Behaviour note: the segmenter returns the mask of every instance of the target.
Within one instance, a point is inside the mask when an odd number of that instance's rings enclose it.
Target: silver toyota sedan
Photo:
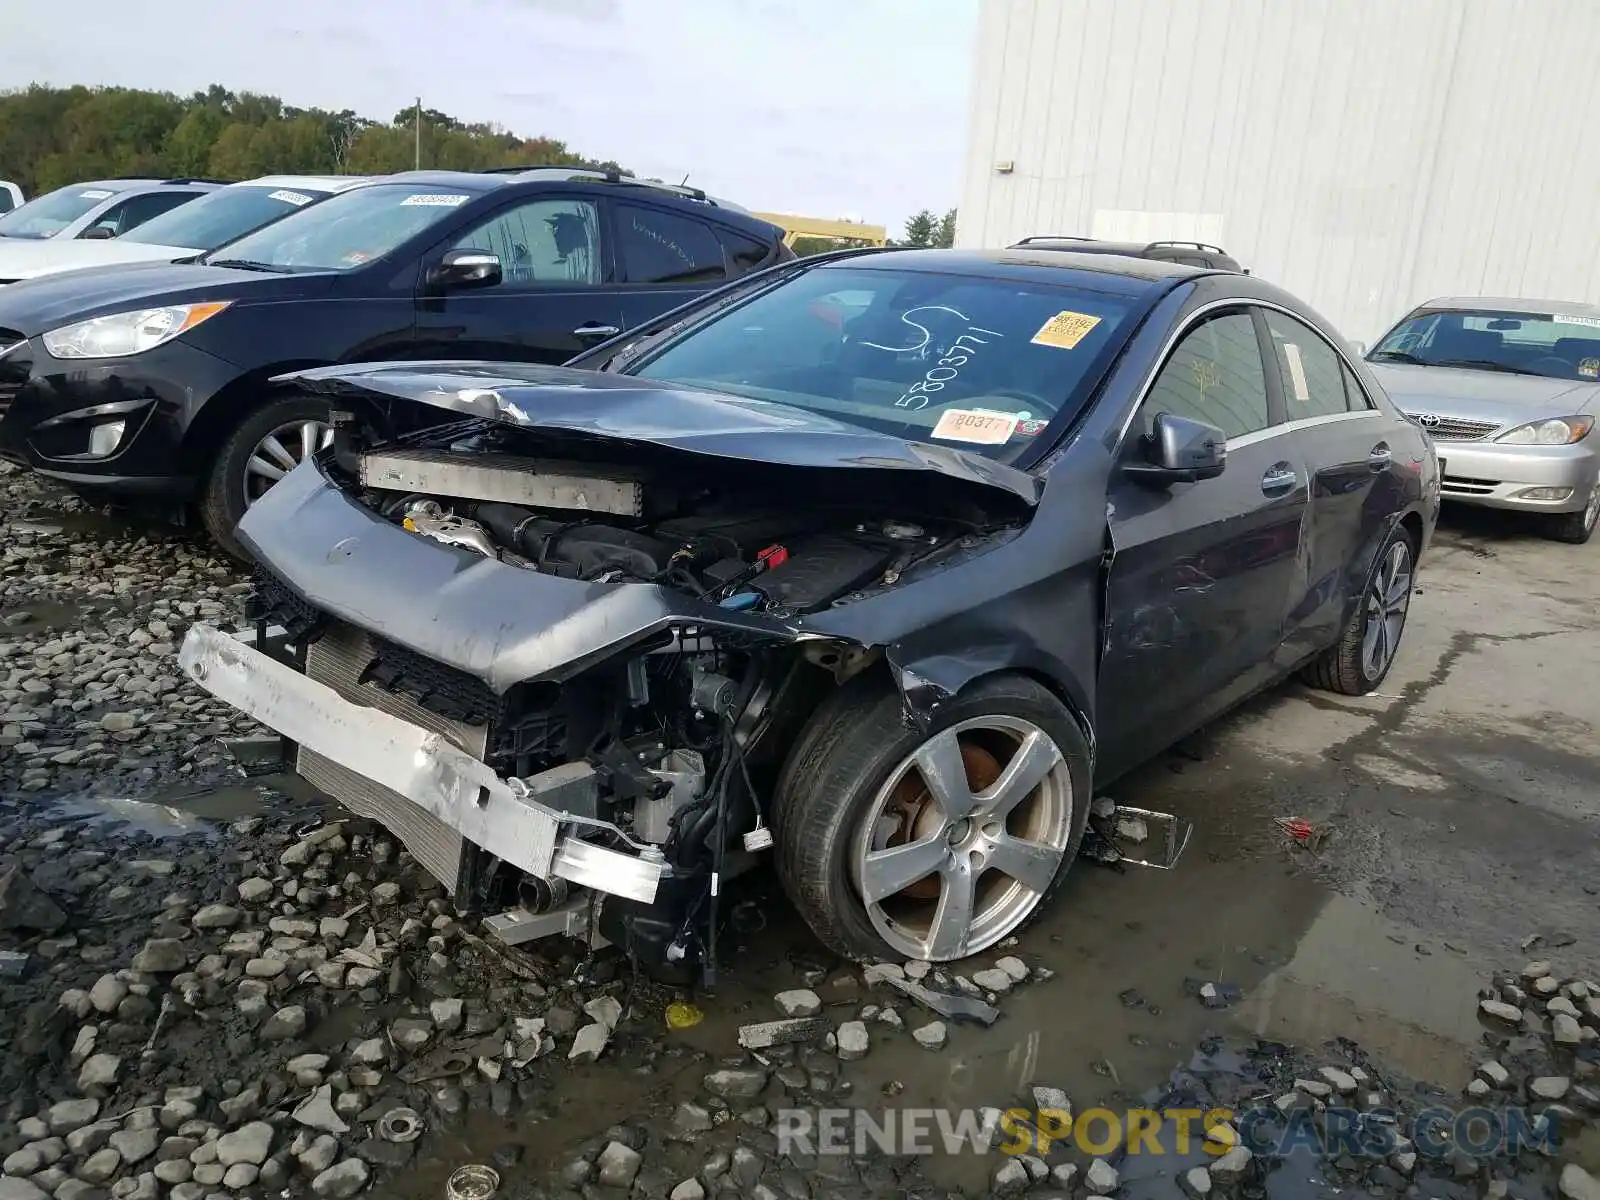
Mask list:
[[[1475,297],[1434,299],[1413,310],[1378,341],[1366,358],[1394,403],[1433,437],[1440,462],[1443,500],[1538,514],[1546,534],[1564,542],[1585,543],[1600,517],[1600,438],[1590,435],[1600,411],[1600,307],[1573,302]]]

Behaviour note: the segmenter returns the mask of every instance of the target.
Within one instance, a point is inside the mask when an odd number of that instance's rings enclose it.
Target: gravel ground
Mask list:
[[[14,473],[0,478],[0,659],[0,1188],[0,1200],[146,1200],[271,1195],[439,1197],[451,1172],[472,1162],[498,1170],[501,1197],[1019,1195],[1330,1197],[1356,1188],[1377,1196],[1597,1199],[1595,1119],[1600,1108],[1600,984],[1587,977],[1589,945],[1550,951],[1551,961],[1432,972],[1478,1018],[1461,1044],[1469,1078],[1447,1078],[1356,1022],[1290,1043],[1250,1011],[1294,954],[1222,907],[1269,908],[1303,940],[1310,925],[1255,858],[1231,858],[1200,838],[1199,860],[1169,875],[1122,876],[1089,867],[1071,889],[1074,909],[991,958],[915,975],[928,987],[992,1001],[1002,1016],[992,1029],[955,1024],[921,1008],[888,975],[827,959],[776,902],[747,897],[722,988],[707,997],[652,986],[611,953],[588,956],[569,943],[527,954],[489,944],[383,830],[295,804],[226,762],[216,738],[255,730],[180,680],[171,655],[192,620],[230,621],[245,589],[238,572],[180,535],[106,520]],[[1427,1106],[1523,1103],[1563,1135],[1558,1153],[1449,1150],[1434,1158],[1396,1141],[1374,1156],[1309,1161],[1262,1151],[1092,1158],[1062,1144],[1037,1157],[780,1154],[774,1124],[784,1107],[857,1107],[877,1114],[901,1103],[1050,1108],[1271,1106],[1284,1123],[1348,1107],[1373,1127],[1402,1129]],[[1187,901],[1199,915],[1191,938],[1146,937],[1140,897],[1167,912]],[[193,820],[225,794],[236,820]],[[1168,992],[1125,985],[1139,971],[1158,973]],[[1236,971],[1221,946],[1258,964]],[[1132,943],[1138,967],[1112,959]]]

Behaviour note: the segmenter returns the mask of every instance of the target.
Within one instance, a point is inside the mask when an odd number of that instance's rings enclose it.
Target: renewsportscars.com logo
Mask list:
[[[1218,1157],[1240,1145],[1255,1154],[1386,1159],[1399,1152],[1440,1159],[1459,1149],[1479,1158],[1524,1150],[1551,1152],[1557,1148],[1556,1122],[1522,1107],[1430,1108],[1405,1121],[1394,1110],[1329,1107],[1319,1112],[1302,1108],[1286,1113],[1266,1106],[1235,1110],[1225,1108],[1089,1109],[1076,1116],[1062,1109],[794,1108],[776,1110],[774,1129],[780,1153],[862,1155],[873,1151],[897,1155],[987,1153],[1044,1155],[1062,1145],[1096,1157],[1123,1151],[1130,1155],[1189,1155],[1196,1147]]]

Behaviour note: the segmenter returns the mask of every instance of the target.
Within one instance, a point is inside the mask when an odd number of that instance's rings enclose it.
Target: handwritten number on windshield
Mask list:
[[[996,338],[1003,337],[1001,333],[970,325],[967,330],[956,338],[933,368],[926,373],[922,380],[910,387],[894,404],[898,407],[919,411],[927,407],[933,394],[943,390],[959,376],[961,368],[971,360],[978,348],[989,344],[987,339],[976,336],[981,333]]]
[[[924,349],[932,339],[931,331],[925,325],[911,319],[913,314],[927,312],[944,312],[952,314],[963,321],[968,321],[966,315],[951,307],[940,305],[931,305],[912,308],[901,314],[900,321],[920,332],[920,338],[911,345],[902,347],[892,347],[870,342],[861,342],[862,346],[881,350],[892,353],[913,353]]]

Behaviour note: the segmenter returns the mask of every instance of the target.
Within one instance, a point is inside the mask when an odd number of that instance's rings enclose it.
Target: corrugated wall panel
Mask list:
[[[1186,238],[1221,230],[1223,245],[1258,273],[1303,296],[1354,337],[1371,339],[1414,303],[1448,292],[1600,298],[1600,226],[1591,209],[1600,189],[1600,161],[1582,136],[1600,93],[1591,53],[1600,25],[1596,0],[983,0],[975,57],[972,120],[958,235],[960,245],[1002,245],[1031,233],[1069,234],[1170,225],[1164,236]]]

